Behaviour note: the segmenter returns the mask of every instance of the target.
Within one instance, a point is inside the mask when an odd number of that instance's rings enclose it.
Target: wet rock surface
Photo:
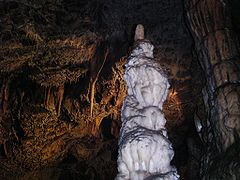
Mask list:
[[[107,1],[95,0],[86,1],[70,0],[18,1],[13,0],[0,2],[0,107],[0,144],[1,159],[0,163],[1,179],[20,177],[37,177],[61,179],[65,178],[88,179],[113,179],[117,173],[116,164],[116,147],[120,126],[120,112],[122,103],[126,94],[126,86],[122,76],[124,72],[124,66],[129,50],[133,45],[134,36],[133,32],[137,24],[144,24],[146,36],[155,46],[154,56],[161,67],[167,69],[171,87],[166,101],[162,107],[167,120],[166,124],[175,153],[172,163],[176,166],[180,175],[184,179],[199,179],[199,168],[206,179],[229,178],[235,174],[237,179],[238,170],[233,157],[238,157],[235,150],[238,146],[239,124],[239,44],[237,40],[239,27],[238,4],[237,0],[229,1],[202,0],[198,1],[166,0],[143,0],[121,1],[111,0]],[[200,131],[196,131],[195,123]],[[227,175],[228,167],[231,174]],[[220,160],[217,164],[215,158]]]
[[[170,163],[174,155],[171,143],[168,139],[166,128],[165,129],[166,120],[162,112],[163,104],[166,99],[169,87],[168,79],[164,71],[155,60],[153,56],[153,50],[154,46],[147,40],[143,40],[144,36],[139,36],[139,24],[136,29],[135,37],[137,37],[134,48],[131,53],[126,64],[126,68],[124,77],[128,88],[127,95],[123,103],[122,111],[121,115],[122,125],[119,138],[118,172],[116,179],[136,179],[140,180],[152,178],[175,180],[179,178],[175,167],[171,166]]]

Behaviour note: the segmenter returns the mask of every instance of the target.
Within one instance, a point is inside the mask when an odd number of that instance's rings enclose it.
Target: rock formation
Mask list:
[[[196,3],[194,1],[188,0],[185,4],[189,26],[195,41],[196,52],[203,71],[206,82],[203,86],[202,91],[207,117],[202,117],[203,121],[202,122],[203,128],[202,133],[203,141],[206,146],[202,158],[202,179],[209,179],[213,180],[222,179],[240,179],[240,167],[235,165],[240,159],[239,153],[240,125],[240,105],[239,101],[240,95],[240,78],[239,74],[240,70],[240,61],[239,44],[237,36],[232,25],[230,10],[230,1],[207,0],[203,0]],[[232,156],[236,157],[231,161],[226,160]]]
[[[135,32],[134,40],[136,41],[139,40],[143,40],[144,38],[144,26],[140,24],[138,25],[137,26]]]
[[[240,162],[239,85],[239,71],[240,4],[239,0],[103,0],[5,0],[0,2],[0,179],[55,179],[84,179],[113,180],[117,174],[117,146],[121,122],[121,107],[126,94],[126,83],[123,77],[125,64],[129,50],[133,43],[133,28],[141,22],[148,29],[144,37],[144,27],[139,25],[135,38],[147,48],[151,48],[145,38],[154,44],[154,50],[155,64],[167,70],[170,89],[162,110],[166,119],[167,135],[174,149],[174,156],[172,163],[177,169],[181,179],[187,180],[204,179],[240,179]],[[145,102],[144,95],[149,93],[147,88],[143,94],[139,91],[133,92],[137,94],[141,103],[151,104],[154,100],[150,98]],[[149,129],[152,125],[146,121],[142,121],[142,117],[137,117],[126,123],[126,126],[132,127],[131,122],[140,122]],[[150,108],[151,112],[146,110],[141,111],[142,115],[150,117],[152,112],[157,111],[158,116],[164,116],[155,108]],[[131,101],[127,97],[125,105]],[[137,113],[133,108],[129,113]],[[163,126],[163,121],[155,127]],[[136,47],[143,46],[137,42]],[[151,52],[146,55],[152,57]]]
[[[170,141],[169,142],[165,126],[166,120],[162,112],[163,104],[167,96],[169,85],[166,75],[157,62],[153,59],[153,46],[149,41],[141,39],[144,37],[144,33],[142,25],[137,25],[135,39],[137,40],[126,65],[125,78],[128,88],[128,93],[122,108],[122,127],[120,133],[119,145],[118,168],[119,173],[116,179],[119,180],[125,180],[129,179],[134,180],[142,180],[146,178],[153,179],[163,179],[170,180],[179,179],[175,168],[169,164],[172,159],[174,154]]]

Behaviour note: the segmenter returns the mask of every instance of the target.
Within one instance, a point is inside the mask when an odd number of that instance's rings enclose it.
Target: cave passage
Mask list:
[[[174,151],[174,156],[169,166],[175,167],[181,179],[188,180],[204,179],[202,180],[240,179],[239,157],[240,119],[240,99],[239,22],[240,18],[239,13],[240,3],[236,0],[201,0],[197,1],[187,0],[69,0],[9,0],[0,1],[0,179],[37,179],[41,180],[54,179],[73,179],[112,180],[118,175],[117,162],[119,144],[123,102],[127,95],[127,82],[124,77],[127,67],[128,58],[136,47],[135,40],[143,37],[141,33],[135,36],[134,32],[138,24],[142,24],[145,28],[145,37],[154,45],[153,56],[157,66],[163,69],[170,85],[162,110],[166,120],[167,135]]]

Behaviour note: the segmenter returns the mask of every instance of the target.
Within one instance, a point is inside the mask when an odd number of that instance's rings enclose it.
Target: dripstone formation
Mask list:
[[[166,99],[168,92],[169,84],[166,75],[153,58],[153,45],[148,41],[141,38],[145,36],[138,31],[143,31],[143,27],[138,25],[136,31],[135,40],[137,40],[134,45],[136,45],[131,54],[126,65],[125,78],[128,88],[128,94],[123,104],[122,111],[122,126],[120,134],[119,145],[118,168],[119,173],[116,178],[117,180],[124,179],[139,180],[148,179],[177,180],[179,177],[174,167],[169,164],[172,159],[174,154],[171,144],[168,139],[167,133],[165,127],[166,120],[162,112],[163,103]]]

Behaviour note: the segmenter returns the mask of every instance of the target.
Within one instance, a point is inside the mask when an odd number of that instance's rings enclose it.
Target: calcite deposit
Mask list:
[[[119,145],[118,168],[119,173],[116,178],[118,180],[123,180],[127,179],[136,180],[142,180],[146,178],[153,179],[161,179],[172,180],[179,179],[176,170],[170,163],[174,155],[173,149],[167,135],[165,126],[166,120],[162,111],[163,103],[166,99],[169,86],[168,80],[165,73],[153,57],[153,46],[149,41],[140,39],[144,36],[141,31],[141,35],[138,39],[138,33],[141,26],[137,26],[135,38],[137,41],[126,65],[125,78],[128,88],[128,93],[126,98],[124,101],[122,109],[122,126],[120,134]]]

